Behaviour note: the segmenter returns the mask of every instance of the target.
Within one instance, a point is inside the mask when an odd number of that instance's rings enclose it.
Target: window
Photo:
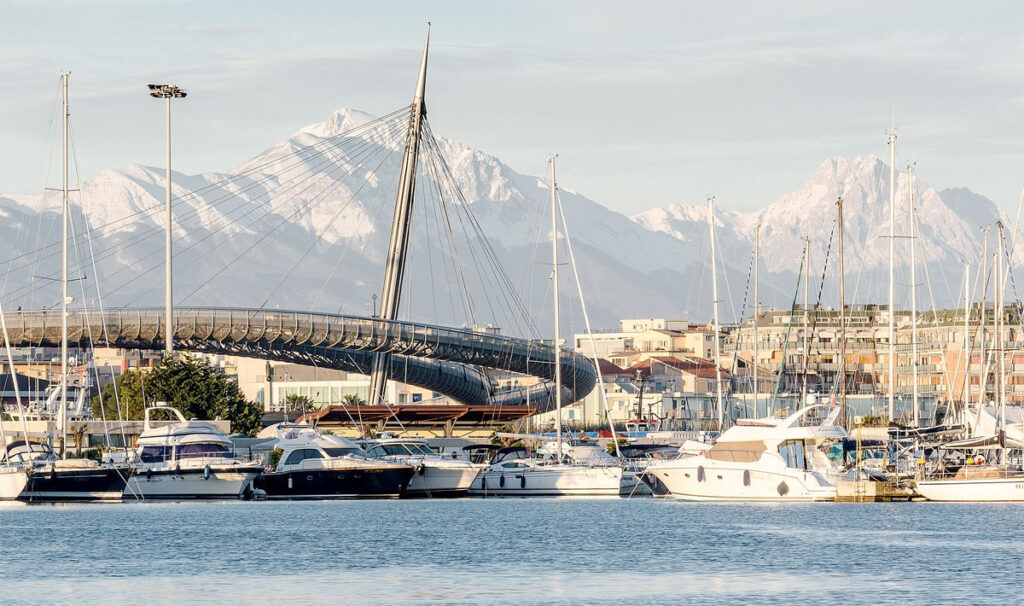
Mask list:
[[[146,463],[161,462],[170,458],[171,450],[171,446],[144,446],[140,455],[142,462]]]
[[[798,469],[806,469],[804,454],[804,443],[800,440],[785,440],[779,447],[779,452],[786,463],[787,467]]]
[[[361,450],[354,448],[324,448],[324,452],[326,453],[328,457],[340,457],[345,456],[351,454],[359,454]],[[320,458],[319,456],[314,458]]]
[[[285,462],[286,465],[294,465],[300,463],[304,458],[304,450],[295,450],[288,456]]]
[[[178,447],[177,454],[177,459],[200,458],[232,458],[232,453],[225,445],[214,443],[198,443],[196,444],[186,444]]]

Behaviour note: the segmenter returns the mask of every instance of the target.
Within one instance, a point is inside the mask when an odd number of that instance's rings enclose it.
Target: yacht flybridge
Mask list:
[[[695,456],[650,464],[647,470],[672,496],[683,500],[706,501],[833,501],[836,495],[836,486],[829,479],[831,464],[820,447],[824,444],[847,437],[847,433],[842,427],[831,424],[831,419],[817,420],[815,414],[829,409],[828,405],[811,405],[782,420],[769,419],[741,420],[722,434],[714,446]]]
[[[275,445],[275,452],[279,458],[273,470],[265,472],[257,481],[256,486],[265,491],[267,498],[275,499],[398,498],[408,484],[415,470],[413,466],[368,458],[358,445],[343,437],[321,433],[311,426],[282,422],[277,428],[278,440]]]
[[[130,480],[129,492],[146,499],[237,498],[251,488],[251,483],[264,468],[256,461],[244,460],[234,455],[232,442],[210,423],[199,421],[186,421],[180,411],[170,406],[155,406],[145,409],[144,430],[138,439],[136,451],[136,472]],[[154,416],[161,411],[177,421],[163,426],[156,426]]]

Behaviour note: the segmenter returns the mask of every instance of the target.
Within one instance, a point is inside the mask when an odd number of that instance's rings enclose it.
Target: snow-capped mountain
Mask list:
[[[225,173],[174,174],[175,301],[184,305],[265,306],[369,315],[377,303],[404,140],[405,117],[383,121],[354,110],[339,110]],[[437,154],[421,153],[402,317],[451,325],[496,324],[512,334],[544,334],[550,329],[550,194],[545,178],[520,174],[491,155],[443,138],[436,141]],[[716,208],[716,236],[721,257],[720,292],[723,320],[739,318],[751,306],[747,283],[755,224],[761,223],[762,261],[760,297],[764,306],[787,306],[792,301],[804,237],[811,237],[813,279],[819,282],[839,195],[845,200],[848,285],[857,275],[861,289],[853,301],[880,300],[876,284],[888,258],[888,168],[877,157],[826,160],[801,189],[752,214]],[[559,190],[593,328],[613,327],[621,317],[689,316],[693,321],[708,321],[711,309],[707,206],[671,205],[627,218],[568,188]],[[85,181],[74,198],[72,261],[78,299],[97,304],[97,283],[107,306],[160,305],[163,289],[164,171],[156,168],[135,166],[103,172]],[[47,191],[44,195],[0,195],[0,270],[5,306],[40,309],[58,301],[58,285],[41,277],[59,276],[60,193]],[[939,192],[916,180],[914,188],[921,229],[918,259],[927,261],[939,306],[954,301],[963,259],[976,261],[981,255],[981,228],[1001,216],[992,202],[965,189]],[[909,178],[900,174],[898,234],[908,234],[906,206]],[[562,334],[584,331],[579,305],[567,304]],[[561,293],[565,302],[578,300],[570,267],[562,271]],[[834,304],[833,289],[826,283],[822,301]],[[563,241],[560,263],[571,262]],[[905,270],[908,255],[901,251],[900,264]]]

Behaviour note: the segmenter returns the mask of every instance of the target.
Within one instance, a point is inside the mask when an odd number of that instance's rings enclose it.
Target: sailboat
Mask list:
[[[0,451],[0,460],[26,466],[28,480],[18,498],[22,500],[120,500],[132,471],[131,466],[123,465],[102,464],[89,459],[64,458],[68,421],[67,393],[70,374],[68,367],[68,303],[72,300],[68,295],[68,241],[69,207],[68,160],[69,127],[68,74],[61,74],[63,143],[62,228],[62,284],[61,376],[58,388],[60,409],[55,416],[60,434],[60,448],[58,453],[50,444],[33,441],[26,430],[22,439],[5,443]],[[19,414],[24,420],[25,410],[21,409],[19,400]]]
[[[940,447],[946,451],[963,451],[965,463],[957,469],[942,470],[953,473],[916,481],[916,490],[920,496],[933,501],[993,502],[1024,501],[1024,470],[1011,467],[1008,460],[1010,452],[1024,450],[1024,423],[1007,424],[1005,384],[1006,383],[1005,352],[1003,346],[1005,314],[1003,264],[1003,224],[998,222],[1000,252],[996,255],[995,333],[996,345],[995,350],[999,358],[997,368],[997,401],[991,415],[994,419],[994,431],[989,435],[978,435],[947,443]],[[986,451],[995,453],[999,458],[999,463],[989,464],[982,456],[968,457],[968,452]],[[987,412],[987,408],[979,406],[979,419]]]
[[[555,440],[527,434],[495,434],[501,437],[540,442],[541,446],[535,452],[521,446],[503,448],[497,452],[486,469],[481,471],[470,487],[469,494],[475,496],[612,496],[629,495],[637,488],[638,479],[634,473],[624,470],[617,460],[593,443],[563,438],[561,406],[562,389],[559,335],[558,229],[557,184],[555,169],[555,157],[549,159],[551,186],[554,331],[554,396],[556,400],[555,424],[556,430]]]

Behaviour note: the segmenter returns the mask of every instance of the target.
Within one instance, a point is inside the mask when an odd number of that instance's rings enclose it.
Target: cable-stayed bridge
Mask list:
[[[401,418],[394,408],[408,408],[406,418],[494,424],[553,409],[557,402],[572,403],[589,394],[597,379],[591,361],[568,350],[560,356],[561,394],[554,388],[556,349],[540,341],[443,326],[436,315],[439,307],[434,281],[449,281],[439,287],[450,296],[453,315],[459,307],[469,325],[477,326],[478,297],[469,291],[474,278],[491,314],[499,306],[511,316],[520,332],[537,333],[531,318],[473,215],[427,122],[424,99],[429,34],[412,105],[312,143],[277,148],[240,172],[173,197],[168,169],[167,224],[136,229],[131,223],[156,209],[143,207],[78,232],[69,217],[66,144],[64,178],[61,305],[51,310],[7,312],[6,319],[10,347],[61,346],[65,366],[67,346],[201,352],[296,363],[369,375],[369,405],[356,412]],[[362,178],[367,168],[395,167],[398,179],[378,313],[370,317],[312,311],[345,258],[338,256],[307,311],[283,311],[267,307],[310,258],[315,248],[358,201],[367,217],[382,215],[384,188],[377,188],[376,179]],[[200,221],[197,237],[176,252],[175,269],[182,278],[215,269],[179,301],[229,282],[241,265],[262,269],[260,255],[274,239],[288,239],[279,230],[291,220],[311,214],[339,191],[346,201],[325,213],[330,220],[316,228],[315,239],[288,261],[282,276],[269,276],[263,304],[255,308],[173,307],[171,225],[191,220]],[[97,286],[96,309],[68,309],[68,242],[70,234],[78,261],[76,272],[123,281],[106,292],[117,291],[158,273],[159,261],[150,251],[108,273],[97,270],[97,261],[121,258],[131,247],[166,232],[166,308],[158,309],[129,304],[104,309]],[[426,257],[427,266],[413,275],[430,283],[435,322],[400,321],[400,304],[408,307],[414,293],[407,278],[414,208],[422,215],[421,238],[449,245],[449,259]],[[32,250],[18,249],[7,262],[4,280],[23,271],[33,277],[22,285],[8,288],[5,295],[34,307],[32,296],[48,283],[35,274],[38,264],[59,254],[53,243]],[[393,405],[384,400],[387,379],[435,391],[458,403],[445,411],[442,406]],[[218,233],[241,234],[242,241],[230,241],[231,260],[213,264],[202,244]],[[542,381],[528,387],[497,391],[491,378],[495,373],[532,375]],[[108,248],[93,251],[92,232],[118,233]],[[62,77],[65,142],[69,137],[66,75]],[[195,255],[181,266],[182,252]],[[426,210],[432,203],[437,212],[433,219]],[[377,200],[376,213],[365,202]],[[81,301],[89,299],[83,287]]]
[[[555,404],[553,384],[544,382],[525,388],[496,392],[483,368],[534,376],[547,381],[554,377],[554,347],[535,341],[455,328],[344,315],[252,309],[198,308],[177,308],[173,313],[173,342],[176,349],[203,353],[235,355],[369,374],[376,354],[389,354],[391,379],[435,391],[470,407],[484,422],[488,416],[497,421],[552,409]],[[100,311],[70,311],[68,317],[68,339],[70,346],[105,346],[130,349],[160,350],[165,344],[163,309],[137,308]],[[59,311],[18,311],[5,313],[11,347],[60,347],[62,327]],[[562,351],[563,403],[571,403],[591,392],[597,379],[592,362],[578,354]]]

